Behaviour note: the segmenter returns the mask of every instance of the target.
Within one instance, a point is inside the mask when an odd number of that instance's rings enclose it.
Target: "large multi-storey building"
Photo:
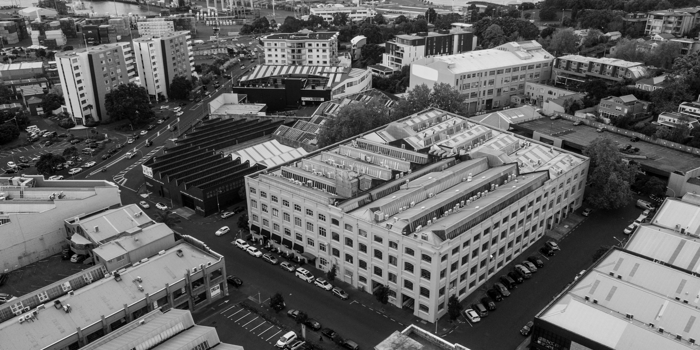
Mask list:
[[[175,27],[173,21],[158,18],[155,20],[149,19],[146,21],[141,21],[137,22],[137,26],[138,32],[140,36],[158,37],[167,35],[171,35],[175,33]]]
[[[65,106],[77,125],[84,125],[91,119],[95,121],[108,121],[109,117],[105,108],[105,95],[119,85],[134,82],[138,79],[137,70],[133,54],[132,44],[125,42],[110,44],[105,44],[97,46],[69,51],[56,53],[56,64],[62,88]]]
[[[443,30],[436,32],[424,32],[413,34],[407,34],[397,35],[394,40],[387,42],[382,64],[387,67],[397,70],[418,60],[427,57],[443,55],[450,55],[473,51],[477,44],[477,39],[472,30],[468,29],[455,28],[450,30]]]
[[[264,57],[266,65],[292,65],[315,66],[337,66],[339,62],[338,57],[338,32],[316,32],[300,33],[291,33],[271,34],[261,39],[264,47]]]
[[[0,185],[2,189],[0,204],[0,234],[3,238],[0,242],[0,270],[14,269],[40,260],[61,252],[63,247],[68,245],[71,235],[64,227],[64,219],[122,205],[118,186],[110,182],[98,180],[72,180],[52,181],[46,180],[40,175],[0,178]]]
[[[318,7],[310,9],[310,14],[313,15],[322,17],[326,22],[332,22],[334,14],[347,14],[349,21],[354,22],[360,22],[365,20],[368,18],[375,16],[378,13],[371,8],[367,7],[338,7],[330,5],[326,7]]]
[[[170,91],[170,85],[175,77],[180,76],[190,79],[194,68],[194,54],[192,49],[191,34],[187,31],[180,31],[172,34],[156,37],[144,37],[133,40],[134,49],[141,85],[146,88],[149,94],[157,99],[168,98]]]
[[[696,7],[692,8],[673,9],[664,11],[655,11],[648,14],[645,30],[645,35],[650,36],[656,34],[672,34],[679,37],[683,36],[695,26],[700,16],[700,7]]]
[[[467,96],[466,101],[471,113],[483,110],[489,110],[509,105],[511,96],[524,94],[525,81],[545,83],[550,78],[554,57],[542,48],[540,44],[534,41],[525,42],[511,42],[492,49],[474,51],[456,55],[425,58],[414,62],[411,66],[410,83],[410,89],[425,83],[429,88],[438,83],[444,83],[448,84]]]
[[[414,310],[414,316],[432,322],[447,312],[447,301],[452,294],[463,300],[544,235],[545,229],[551,227],[581,205],[589,164],[588,158],[512,134],[487,127],[463,117],[436,109],[428,109],[345,141],[316,151],[296,160],[245,177],[251,230],[256,238],[264,240],[282,251],[314,263],[321,271],[337,267],[337,278],[370,294],[381,284],[390,289],[389,304]]]
[[[577,55],[566,55],[556,59],[554,66],[554,80],[558,83],[566,84],[569,80],[577,82],[583,82],[592,79],[600,79],[610,82],[620,82],[626,79],[636,80],[642,78],[646,75],[647,70],[643,63],[637,62],[632,62],[611,58],[596,58]]]

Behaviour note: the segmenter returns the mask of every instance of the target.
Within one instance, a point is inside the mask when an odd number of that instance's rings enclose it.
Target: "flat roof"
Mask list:
[[[264,40],[291,40],[295,41],[297,40],[301,41],[308,40],[329,40],[339,35],[339,32],[311,32],[309,33],[282,33],[270,34],[260,39]]]
[[[211,114],[242,115],[256,115],[266,109],[266,104],[253,103],[239,104],[235,104],[227,103],[221,105],[215,110],[211,112]]]
[[[155,223],[142,228],[128,231],[128,235],[121,235],[117,238],[99,246],[93,249],[93,252],[101,258],[106,261],[122,256],[145,246],[164,237],[173,236],[172,240],[174,241],[174,233],[172,229],[163,223]]]
[[[251,73],[241,77],[239,81],[244,82],[259,79],[263,79],[295,75],[302,76],[316,76],[324,78],[328,78],[325,88],[331,88],[343,82],[349,77],[354,77],[364,73],[365,69],[339,67],[340,66],[307,66],[271,65],[258,65]],[[318,86],[319,90],[325,87],[323,86]]]
[[[700,287],[700,278],[685,271],[654,262],[652,259],[614,248],[591,269],[568,288],[561,296],[538,315],[539,319],[616,350],[672,349],[686,349],[690,346],[689,339],[700,339],[700,323],[693,322],[700,316],[700,300],[696,295]],[[676,335],[682,336],[682,340],[676,340]]]
[[[19,62],[21,63],[4,64],[0,64],[0,71],[8,71],[26,69],[33,69],[42,68],[43,66],[43,62]]]
[[[118,208],[116,208],[87,217],[66,218],[66,220],[81,227],[86,234],[95,242],[102,242],[110,239],[128,230],[139,227],[148,223],[155,223],[137,204],[129,204]]]
[[[525,105],[520,107],[507,109],[496,112],[474,116],[469,119],[471,119],[502,130],[507,130],[511,124],[519,124],[531,120],[543,118],[535,109],[534,107]]]
[[[131,305],[145,298],[147,293],[151,295],[165,288],[166,284],[173,284],[183,279],[186,270],[193,267],[218,262],[220,258],[186,243],[181,243],[168,250],[162,255],[157,255],[151,258],[145,263],[130,267],[121,272],[121,281],[117,281],[112,277],[101,279],[74,291],[74,295],[67,294],[57,299],[64,305],[70,304],[72,311],[67,313],[50,305],[43,309],[38,310],[38,317],[32,322],[20,323],[18,316],[0,324],[0,339],[3,339],[3,347],[14,349],[38,350],[48,347],[66,337],[75,333],[77,329],[101,322],[101,317],[109,315],[123,309],[123,305]],[[138,276],[143,282],[134,283]],[[177,255],[178,249],[182,251],[181,257]],[[139,291],[139,285],[144,289]]]
[[[630,144],[630,137],[615,133],[606,131],[602,133],[597,132],[596,128],[585,125],[573,126],[573,122],[565,119],[560,119],[552,120],[547,118],[529,121],[524,123],[518,124],[518,126],[528,130],[539,132],[546,136],[548,135],[582,147],[586,147],[594,140],[602,136],[609,138],[614,142],[620,145]],[[685,152],[641,140],[633,143],[634,147],[638,147],[640,151],[638,155],[646,156],[648,159],[642,159],[634,158],[635,161],[647,166],[669,173],[676,171],[686,172],[700,167],[700,157]]]
[[[566,55],[558,58],[558,59],[574,61],[585,63],[590,63],[590,62],[603,64],[610,65],[627,68],[638,66],[643,66],[643,63],[639,62],[632,62],[619,59],[605,57],[599,58],[577,55]]]
[[[231,154],[233,158],[240,157],[242,162],[249,161],[251,165],[254,164],[260,164],[266,167],[276,166],[280,164],[286,163],[307,154],[307,153],[302,147],[294,148],[283,145],[276,140],[272,140],[237,151],[236,151]]]

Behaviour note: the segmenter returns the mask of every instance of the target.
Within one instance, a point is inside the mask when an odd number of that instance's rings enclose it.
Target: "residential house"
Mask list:
[[[675,35],[667,33],[658,33],[651,36],[651,40],[654,41],[666,42],[672,39],[675,39]]]
[[[696,101],[683,102],[679,105],[678,112],[688,117],[700,120],[700,95]]]
[[[605,32],[604,36],[607,37],[609,41],[612,41],[620,39],[622,37],[622,33],[618,31],[614,31],[606,33]]]
[[[600,79],[612,82],[621,82],[626,79],[636,80],[641,78],[646,75],[647,71],[643,63],[639,62],[630,62],[618,59],[610,58],[595,58],[576,55],[566,55],[556,59],[554,69],[554,78],[557,83],[567,84],[569,80],[583,82],[592,79]]]
[[[658,117],[657,123],[661,125],[673,128],[677,127],[680,125],[685,125],[691,130],[696,127],[700,126],[700,122],[698,120],[676,112],[662,112]]]
[[[667,75],[662,75],[650,78],[641,79],[636,82],[635,87],[641,90],[646,91],[654,91],[663,88],[668,85],[668,82],[666,81]]]
[[[638,100],[635,96],[630,94],[631,95],[619,96],[610,96],[601,100],[598,106],[597,110],[600,116],[604,118],[610,118],[608,119],[629,115],[635,118],[643,116],[648,112],[649,102]]]
[[[575,94],[563,96],[556,98],[557,99],[548,100],[543,103],[542,114],[549,116],[553,116],[559,114],[565,114],[570,102],[577,101],[583,102],[582,101],[585,95],[581,93],[575,93]]]
[[[674,42],[681,44],[681,55],[687,55],[700,50],[700,41],[696,39],[692,38],[687,38],[674,38],[669,41]]]

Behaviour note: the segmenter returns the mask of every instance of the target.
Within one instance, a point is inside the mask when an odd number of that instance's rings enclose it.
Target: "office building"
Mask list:
[[[297,33],[287,33],[271,34],[266,36],[261,39],[264,50],[264,63],[267,65],[289,65],[312,66],[337,66],[339,62],[338,57],[338,32],[312,32],[304,33],[301,32]]]
[[[378,13],[369,7],[339,7],[328,5],[325,7],[315,7],[310,8],[310,15],[313,15],[322,17],[324,21],[331,23],[333,21],[333,17],[336,13],[347,14],[349,22],[360,22],[375,16]]]
[[[506,132],[493,129],[463,117],[436,109],[428,109],[336,144],[320,149],[299,159],[246,176],[247,203],[252,235],[324,271],[336,266],[338,279],[370,294],[380,285],[389,287],[389,304],[410,309],[416,317],[431,322],[446,314],[448,298],[453,295],[463,300],[544,235],[544,231],[581,206],[589,163],[587,158]]]
[[[648,15],[644,35],[651,36],[655,34],[672,34],[678,37],[682,37],[696,25],[700,16],[700,7],[696,7],[692,8],[683,8],[649,12]]]
[[[597,109],[598,112],[601,117],[611,119],[618,118],[624,116],[630,116],[634,118],[644,117],[649,111],[649,102],[637,99],[634,95],[630,94],[631,95],[619,96],[611,96],[601,99]]]
[[[248,74],[241,76],[237,84],[232,87],[232,92],[246,95],[249,103],[262,103],[267,105],[270,112],[298,108],[299,106],[318,105],[325,101],[344,97],[371,89],[372,83],[372,72],[368,69],[364,69],[334,66],[264,65],[258,65]]]
[[[195,311],[208,307],[228,293],[225,262],[223,257],[195,239],[187,236],[175,246],[159,252],[143,261],[110,273],[101,265],[94,266],[4,304],[0,305],[0,336],[4,348],[29,350],[50,349],[74,349],[81,348],[104,337],[105,342],[111,339],[113,332],[154,311],[175,309]],[[140,335],[138,331],[133,331],[132,336]],[[99,349],[109,348],[102,344]]]
[[[554,80],[558,83],[563,84],[567,84],[570,80],[576,82],[584,82],[590,79],[599,79],[608,82],[620,82],[629,79],[635,81],[647,75],[647,68],[640,62],[630,62],[618,59],[604,57],[602,58],[596,58],[577,55],[566,55],[556,59],[554,66]]]
[[[105,108],[105,95],[121,84],[133,83],[138,80],[137,69],[133,53],[132,44],[127,42],[107,44],[74,50],[56,53],[56,63],[62,89],[65,106],[77,125],[86,125],[90,120],[105,122],[110,120]]]
[[[135,58],[141,85],[146,88],[149,94],[157,100],[167,99],[170,93],[170,85],[175,77],[180,76],[190,79],[194,70],[194,56],[190,33],[186,30],[158,37],[144,37],[133,40]]]
[[[118,187],[111,182],[99,180],[66,180],[54,181],[46,180],[40,175],[29,176],[0,177],[0,184],[2,188],[0,206],[0,234],[3,238],[0,242],[0,269],[15,269],[59,253],[71,237],[64,227],[64,219],[87,213],[99,211],[122,205]]]
[[[526,81],[525,84],[524,92],[526,99],[525,103],[529,103],[541,108],[549,101],[554,100],[559,98],[576,94],[576,92],[548,84]]]
[[[700,326],[693,322],[700,316],[697,293],[700,288],[700,279],[695,271],[699,268],[697,254],[700,249],[698,228],[700,224],[700,202],[697,195],[687,193],[682,200],[667,199],[648,224],[641,224],[623,249],[615,247],[599,260],[535,317],[530,349],[565,349],[668,350],[693,348],[700,337]]]
[[[399,70],[403,67],[423,58],[432,56],[451,55],[472,51],[476,48],[477,42],[477,38],[471,29],[454,28],[450,30],[442,30],[435,32],[424,32],[413,34],[401,34],[396,36],[393,40],[386,43],[385,52],[382,56],[383,58],[382,64],[394,70]]]
[[[529,81],[543,83],[547,82],[550,78],[554,57],[542,48],[540,44],[535,41],[511,42],[492,49],[474,51],[455,55],[424,58],[414,62],[411,66],[410,82],[409,89],[425,83],[429,88],[438,83],[445,83],[455,88],[461,93],[467,96],[466,101],[470,113],[504,107],[510,105],[511,95],[523,95],[525,83]]]

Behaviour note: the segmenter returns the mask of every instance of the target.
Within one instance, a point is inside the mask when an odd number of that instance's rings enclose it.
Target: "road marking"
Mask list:
[[[259,318],[260,317],[255,317],[255,318],[248,322],[241,327],[243,327],[247,326],[249,324]]]
[[[248,312],[248,313],[237,320],[234,322],[237,322],[251,314],[251,312]]]
[[[229,319],[234,316],[240,312],[244,311],[244,309],[241,309],[239,310],[233,314],[232,314],[226,317],[229,318]]]
[[[257,335],[260,336],[262,339],[262,334],[263,334],[275,326],[271,326],[262,332]]]
[[[279,331],[267,339],[265,340],[268,341],[274,337],[278,334],[281,333],[281,330]]]
[[[232,308],[233,308],[237,305],[234,305],[230,307],[221,312],[220,314],[222,314],[226,312]],[[220,305],[224,304],[223,302],[222,304],[218,304]]]
[[[266,323],[266,322],[267,321],[263,322],[257,326],[249,330],[251,332],[261,326]]]

